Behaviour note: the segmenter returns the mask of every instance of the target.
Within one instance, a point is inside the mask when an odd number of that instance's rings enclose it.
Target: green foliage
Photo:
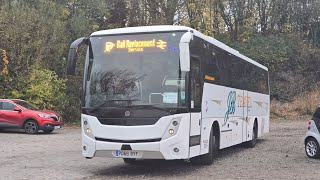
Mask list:
[[[9,58],[0,61],[0,98],[22,98],[28,100],[42,107],[59,111],[67,121],[80,121],[79,87],[82,83],[84,60],[84,54],[79,55],[75,77],[66,77],[65,70],[69,45],[74,40],[80,37],[88,36],[94,31],[119,27],[161,24],[179,24],[193,27],[207,35],[211,35],[264,65],[270,69],[271,98],[288,101],[296,96],[317,87],[320,76],[320,51],[319,47],[320,41],[320,1],[286,1],[264,0],[237,1],[233,0],[114,0],[27,0],[0,0],[0,48],[5,49]]]
[[[320,65],[320,49],[314,46],[307,41],[304,41],[300,36],[289,34],[274,34],[267,36],[261,34],[257,34],[244,42],[233,42],[227,37],[220,37],[220,40],[228,43],[232,47],[236,49],[241,53],[262,64],[269,68],[269,73],[271,92],[271,98],[284,101],[291,101],[297,96],[314,89],[319,86],[320,83],[315,79],[320,79],[320,74],[318,68]]]
[[[66,83],[65,85],[66,80],[59,79],[55,72],[47,69],[34,68],[30,73],[25,79],[26,80],[25,85],[22,89],[12,91],[10,98],[18,98],[27,100],[44,109],[53,109],[58,111],[65,116],[64,109],[67,103],[67,97],[65,93],[66,87]]]

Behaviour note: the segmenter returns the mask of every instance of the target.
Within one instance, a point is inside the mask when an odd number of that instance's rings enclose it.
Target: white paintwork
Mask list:
[[[270,104],[269,95],[246,91],[222,86],[208,83],[204,83],[202,105],[202,124],[203,124],[201,133],[202,143],[201,153],[209,151],[205,147],[207,146],[205,142],[209,139],[210,131],[202,131],[205,129],[209,129],[214,121],[218,121],[221,133],[220,136],[220,149],[221,149],[244,142],[252,139],[252,132],[255,118],[257,119],[258,125],[258,138],[265,133],[269,132],[269,114]],[[235,91],[236,93],[235,110],[234,114],[229,114],[229,118],[225,122],[225,118],[228,107],[227,102],[228,96],[231,91]],[[251,97],[250,107],[244,106],[240,106],[241,95],[243,97],[247,96]]]
[[[186,72],[190,71],[190,59],[189,44],[191,40],[193,37],[192,33],[188,32],[186,32],[181,38],[179,45],[180,55],[180,65],[181,71],[186,71]]]
[[[143,126],[110,126],[101,124],[96,117],[82,114],[82,141],[83,146],[87,146],[87,150],[82,150],[83,156],[88,157],[94,157],[96,151],[106,151],[106,157],[113,157],[112,152],[114,150],[120,150],[123,144],[129,144],[133,150],[143,152],[145,151],[150,152],[160,152],[165,159],[188,159],[189,155],[189,146],[190,114],[186,113],[187,114],[182,114],[162,117],[157,123],[153,125]],[[165,136],[165,133],[168,133],[168,128],[173,119],[181,116],[181,119],[177,133],[173,136],[163,140],[159,142],[141,143],[120,143],[97,141],[93,138],[91,138],[84,132],[86,127],[90,127],[94,137],[100,137],[109,139],[124,140],[141,140],[148,139],[161,138]],[[84,119],[86,119],[89,125],[84,126],[83,123]],[[175,148],[179,148],[179,152],[174,152],[173,149]],[[142,158],[146,158],[143,155]]]
[[[82,150],[83,156],[88,157],[94,157],[96,153],[100,156],[113,157],[112,151],[116,150],[120,150],[123,144],[129,144],[134,151],[142,152],[142,158],[169,159],[186,159],[208,153],[210,131],[214,122],[219,123],[220,133],[220,149],[232,146],[252,139],[252,132],[255,119],[258,123],[258,137],[269,131],[269,125],[270,99],[269,95],[246,91],[207,83],[204,83],[203,89],[202,106],[201,113],[187,113],[162,117],[156,124],[145,126],[114,126],[102,125],[96,117],[86,115],[82,114],[82,144],[87,147],[87,150]],[[188,31],[183,37],[180,42],[181,57],[186,57],[189,53],[188,48],[182,46],[188,45],[193,36],[197,36],[230,53],[266,70],[267,68],[242,55],[237,51],[210,37],[204,35],[197,31],[187,27],[179,26],[149,26],[145,27],[136,27],[106,30],[93,33],[92,36],[111,35],[130,33],[155,32],[174,31],[184,30]],[[120,140],[141,140],[162,138],[161,142],[141,143],[120,143],[97,141],[93,137]],[[236,92],[235,111],[226,118],[226,114],[228,111],[228,96],[231,91]],[[168,135],[168,131],[174,118],[181,118],[176,134],[172,136]],[[201,135],[200,145],[189,147],[189,137],[196,135]],[[241,97],[251,96],[251,101],[250,105],[242,106],[240,104]],[[185,70],[190,70],[190,62],[186,62],[187,58],[181,61]],[[85,134],[85,128],[91,128],[91,134]],[[88,125],[83,125],[84,118],[88,121]],[[178,148],[180,152],[174,152],[174,148]]]
[[[320,133],[316,126],[315,122],[312,120],[311,119],[310,129],[306,132],[304,140],[306,141],[307,138],[312,137],[316,139],[319,144],[320,142]]]
[[[114,29],[104,30],[95,32],[90,35],[93,36],[114,35],[120,34],[135,33],[140,33],[147,32],[145,33],[156,32],[177,31],[183,31],[183,30],[187,31],[192,32],[192,34],[205,40],[220,48],[225,50],[232,54],[253,64],[257,66],[266,70],[269,70],[264,66],[241,54],[236,50],[211,37],[207,36],[196,30],[188,27],[183,26],[167,25],[157,25],[155,26],[148,26],[130,27]]]

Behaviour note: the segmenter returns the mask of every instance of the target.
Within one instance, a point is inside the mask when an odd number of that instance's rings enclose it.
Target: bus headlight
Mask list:
[[[89,123],[88,118],[84,117],[82,119],[82,123],[83,133],[93,139],[95,139],[93,134],[92,131],[92,130]]]
[[[162,139],[163,140],[164,140],[171,137],[176,135],[178,131],[180,124],[182,116],[180,117],[173,118],[168,127]]]
[[[86,129],[86,134],[89,135],[91,134],[91,129],[89,128]]]

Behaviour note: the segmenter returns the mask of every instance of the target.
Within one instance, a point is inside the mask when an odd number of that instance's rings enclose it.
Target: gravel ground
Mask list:
[[[320,160],[315,160],[307,158],[304,151],[303,141],[307,125],[306,121],[281,122],[277,121],[271,123],[270,133],[259,140],[255,149],[247,149],[240,145],[222,150],[219,156],[211,166],[197,166],[181,161],[140,161],[133,165],[124,164],[121,159],[96,158],[89,160],[82,158],[81,153],[81,133],[80,128],[66,128],[57,130],[51,134],[26,135],[21,131],[6,131],[0,132],[0,179],[143,179],[240,179],[320,179],[320,172],[317,170],[320,164]]]

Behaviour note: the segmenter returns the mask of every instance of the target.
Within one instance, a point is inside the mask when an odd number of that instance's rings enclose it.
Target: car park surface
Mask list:
[[[23,131],[11,130],[6,130],[0,133],[0,157],[1,161],[0,166],[0,179],[139,179],[143,178],[148,179],[319,179],[320,172],[315,170],[320,166],[320,160],[308,158],[304,151],[304,136],[307,130],[307,117],[302,121],[295,121],[283,120],[271,121],[270,133],[259,140],[257,146],[252,149],[248,149],[240,145],[222,150],[219,156],[211,166],[199,166],[179,161],[139,161],[133,165],[126,164],[120,159],[96,158],[89,160],[82,157],[81,152],[81,129],[68,127],[54,131],[52,134],[45,134],[41,133],[35,136],[26,136]]]

